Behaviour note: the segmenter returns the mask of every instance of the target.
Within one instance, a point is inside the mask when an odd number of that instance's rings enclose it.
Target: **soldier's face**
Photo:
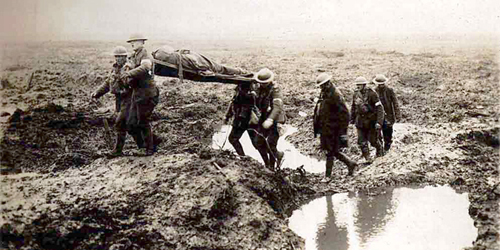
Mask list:
[[[357,90],[361,91],[365,88],[366,84],[357,84],[356,87]]]
[[[324,91],[328,90],[331,86],[331,82],[329,81],[325,83],[320,86],[322,91]]]
[[[119,65],[124,65],[126,62],[127,57],[125,56],[115,56],[116,63]]]
[[[135,49],[143,46],[144,45],[144,41],[142,40],[137,40],[135,41],[131,41],[130,43],[132,48]]]

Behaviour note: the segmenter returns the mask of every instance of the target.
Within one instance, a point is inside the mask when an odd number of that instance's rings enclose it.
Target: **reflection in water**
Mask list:
[[[449,187],[427,187],[418,189],[406,188],[398,188],[374,197],[351,193],[345,193],[328,196],[314,200],[293,213],[289,225],[296,233],[306,239],[306,249],[457,249],[470,246],[478,231],[474,228],[472,219],[468,215],[468,201],[467,194],[458,194]]]
[[[294,169],[304,165],[304,169],[308,172],[315,173],[323,173],[325,170],[325,160],[321,161],[311,157],[302,154],[289,142],[285,140],[285,137],[294,133],[298,130],[290,125],[283,125],[283,132],[280,131],[280,138],[277,146],[278,150],[285,152],[284,162],[282,163],[282,167]],[[219,132],[215,133],[212,140],[212,148],[217,149],[221,148],[234,151],[234,149],[227,139],[232,127],[228,125],[224,125]],[[257,150],[253,146],[247,132],[245,132],[240,140],[246,155],[247,155],[257,160],[263,164],[263,162]]]

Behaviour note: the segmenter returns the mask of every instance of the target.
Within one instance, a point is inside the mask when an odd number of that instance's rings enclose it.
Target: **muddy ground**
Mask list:
[[[89,99],[90,94],[105,78],[112,61],[111,50],[117,43],[101,42],[49,42],[43,43],[4,46],[2,65],[0,119],[2,123],[1,158],[1,208],[2,248],[15,249],[303,249],[303,241],[288,228],[286,219],[292,210],[312,198],[335,192],[360,191],[375,195],[384,188],[393,186],[449,184],[457,190],[468,192],[471,203],[469,211],[479,232],[473,249],[499,249],[498,222],[500,194],[498,167],[498,150],[499,72],[496,48],[452,49],[435,48],[417,51],[368,49],[364,48],[269,46],[226,46],[194,43],[182,45],[203,53],[219,62],[256,71],[262,67],[269,67],[277,73],[277,80],[284,92],[288,123],[300,128],[298,132],[288,137],[303,153],[318,157],[325,157],[318,151],[319,141],[312,136],[313,99],[320,93],[313,85],[314,76],[324,71],[332,73],[348,102],[352,100],[353,87],[350,82],[357,76],[371,77],[380,72],[387,73],[401,102],[403,119],[395,128],[394,148],[386,155],[370,165],[364,165],[351,177],[346,177],[347,169],[340,163],[336,163],[333,181],[327,184],[320,183],[321,174],[302,174],[291,170],[274,173],[262,167],[256,160],[236,156],[230,152],[211,149],[211,137],[219,129],[235,85],[189,82],[179,83],[177,79],[157,77],[156,82],[161,90],[161,101],[155,112],[154,130],[164,139],[157,154],[147,158],[128,137],[124,157],[110,158],[105,155],[111,144],[106,138],[104,118],[113,126],[113,98],[109,94],[96,102]],[[343,150],[353,158],[361,162],[354,129],[349,127],[350,146]],[[147,45],[150,51],[163,43]],[[176,48],[180,43],[170,42]],[[308,116],[298,115],[301,110]]]

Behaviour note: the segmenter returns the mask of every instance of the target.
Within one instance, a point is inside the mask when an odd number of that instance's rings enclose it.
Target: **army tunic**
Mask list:
[[[325,150],[335,152],[339,150],[339,139],[341,135],[347,135],[347,130],[349,123],[349,112],[345,101],[341,92],[333,86],[325,92],[321,93],[320,99],[315,109],[314,122],[314,134],[321,134],[321,148]]]

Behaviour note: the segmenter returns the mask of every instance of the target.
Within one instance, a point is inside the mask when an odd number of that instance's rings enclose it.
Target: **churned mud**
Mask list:
[[[498,95],[498,65],[495,51],[487,48],[475,51],[453,51],[449,53],[377,51],[368,49],[245,47],[230,47],[223,49],[198,45],[198,50],[220,62],[254,71],[267,66],[277,73],[277,80],[284,92],[288,122],[299,130],[287,137],[302,153],[321,158],[318,139],[313,139],[312,128],[313,99],[320,93],[313,85],[314,76],[323,71],[332,73],[348,102],[352,100],[353,87],[350,82],[358,75],[369,77],[381,72],[387,73],[401,102],[403,120],[395,126],[394,144],[390,152],[370,165],[362,165],[352,177],[347,177],[347,168],[336,161],[333,182],[320,184],[321,175],[286,169],[276,174],[268,170],[252,158],[235,156],[232,152],[212,148],[212,135],[219,130],[235,86],[215,83],[180,82],[176,79],[157,77],[156,82],[161,91],[161,102],[155,110],[154,131],[164,139],[155,156],[145,157],[143,151],[136,149],[132,139],[128,136],[124,157],[108,158],[105,153],[111,149],[113,137],[113,97],[108,95],[97,101],[89,100],[90,93],[103,82],[112,62],[112,43],[53,43],[9,46],[4,53],[10,64],[3,65],[0,94],[1,150],[1,219],[2,247],[10,249],[304,249],[304,241],[287,227],[287,218],[293,209],[315,197],[346,191],[361,191],[374,195],[388,187],[415,185],[448,184],[457,190],[469,192],[469,212],[479,232],[472,249],[498,249],[498,212],[500,193],[498,170]],[[349,127],[349,147],[343,150],[351,157],[361,163],[354,128]],[[111,130],[105,128],[105,119]]]

